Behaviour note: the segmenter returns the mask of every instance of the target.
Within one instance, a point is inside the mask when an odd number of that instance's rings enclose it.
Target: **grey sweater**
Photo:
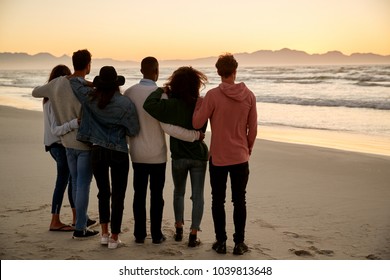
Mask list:
[[[64,77],[59,77],[42,86],[36,87],[32,92],[32,97],[47,97],[51,102],[52,106],[58,125],[61,125],[72,120],[76,118],[80,118],[81,114],[81,105],[78,100],[75,96],[71,87],[68,78]],[[64,147],[76,149],[81,150],[88,150],[91,148],[86,144],[75,139],[79,129],[75,129],[64,135],[61,137],[61,141]]]

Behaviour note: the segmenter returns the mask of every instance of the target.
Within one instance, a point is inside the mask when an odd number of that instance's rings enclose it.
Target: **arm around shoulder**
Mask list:
[[[198,131],[194,130],[189,130],[179,126],[174,125],[161,122],[160,124],[165,133],[166,133],[171,136],[180,140],[188,142],[193,142],[200,139],[201,135],[202,134]]]
[[[137,110],[133,102],[127,97],[125,97],[128,103],[128,105],[126,111],[125,117],[123,120],[123,124],[126,128],[126,134],[131,137],[135,136],[139,133],[140,127]]]
[[[83,79],[78,77],[74,77],[69,80],[73,91],[78,100],[82,103],[84,103],[88,101],[88,95],[92,90],[93,92],[93,88],[88,85],[88,82]]]
[[[35,87],[32,92],[32,96],[36,98],[50,97],[49,96],[50,93],[49,88],[47,83],[46,85],[40,86]]]

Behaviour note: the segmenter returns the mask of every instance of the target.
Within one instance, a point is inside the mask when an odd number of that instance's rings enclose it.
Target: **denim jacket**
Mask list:
[[[128,148],[126,140],[126,136],[133,136],[137,135],[140,129],[137,112],[135,106],[131,100],[123,95],[119,92],[115,93],[110,102],[104,109],[99,109],[96,100],[91,100],[89,95],[94,89],[85,85],[85,80],[81,78],[71,78],[70,83],[75,95],[82,105],[82,116],[80,125],[77,136],[77,140],[98,145],[105,148],[122,152],[128,152]]]

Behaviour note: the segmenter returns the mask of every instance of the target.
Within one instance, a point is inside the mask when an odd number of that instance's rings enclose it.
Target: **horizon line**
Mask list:
[[[338,50],[332,50],[321,53],[309,53],[305,51],[301,50],[293,49],[285,47],[277,50],[264,49],[260,49],[252,52],[239,52],[235,53],[229,52],[223,52],[217,55],[213,55],[201,57],[191,58],[175,58],[163,59],[160,61],[184,61],[204,59],[210,58],[217,57],[222,54],[226,53],[230,53],[233,55],[243,55],[247,54],[249,55],[254,54],[258,52],[274,52],[287,51],[298,52],[306,54],[311,56],[318,55],[324,55],[332,53],[338,53],[345,56],[350,57],[357,54],[364,55],[374,55],[386,57],[390,56],[390,53],[385,55],[372,52],[354,52],[348,55]],[[50,52],[46,51],[39,52],[34,54],[26,52],[12,52],[7,51],[3,52],[0,52],[0,54],[25,54],[31,56],[35,56],[45,54],[51,55],[55,58],[68,57],[73,56],[68,54],[64,54],[57,56]],[[138,60],[130,59],[124,59],[124,60],[108,57],[93,57],[93,59],[97,59],[101,60],[108,59],[120,62],[128,62],[126,61],[138,62]]]

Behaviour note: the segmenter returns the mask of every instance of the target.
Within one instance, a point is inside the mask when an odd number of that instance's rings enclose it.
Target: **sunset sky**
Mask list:
[[[120,60],[139,60],[150,54],[161,59],[187,59],[214,56],[227,51],[233,53],[287,48],[305,51],[310,54],[338,50],[348,55],[357,52],[366,53],[370,52],[385,55],[390,55],[390,0],[238,0],[234,1],[204,0],[191,1],[175,0],[134,0],[70,0],[66,1],[46,0],[0,0],[0,52],[25,52],[29,54],[48,52],[56,56],[70,55],[76,50],[86,48],[90,50],[94,58],[112,58]]]

